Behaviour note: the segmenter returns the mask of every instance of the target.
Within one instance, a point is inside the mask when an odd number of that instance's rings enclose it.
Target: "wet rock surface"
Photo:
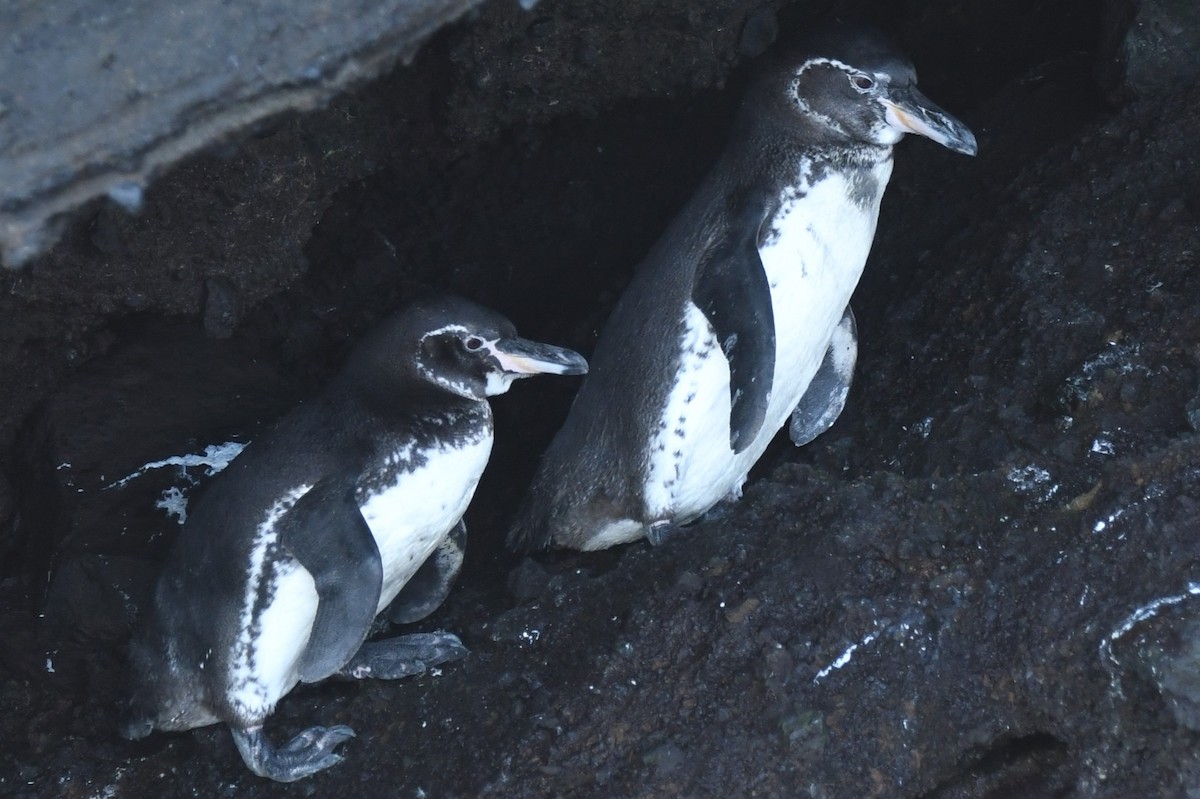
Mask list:
[[[868,271],[855,299],[861,358],[846,413],[828,433],[800,451],[779,440],[752,475],[744,496],[658,546],[521,558],[501,551],[503,531],[537,456],[570,402],[569,381],[520,384],[497,402],[497,451],[469,515],[468,567],[445,607],[414,629],[456,631],[472,651],[466,659],[407,682],[304,686],[283,700],[267,731],[279,741],[312,724],[351,724],[358,733],[340,766],[293,787],[270,784],[247,773],[226,730],[216,727],[129,744],[113,734],[123,635],[176,528],[172,489],[196,497],[222,456],[213,446],[241,441],[322,383],[357,336],[408,296],[431,287],[467,294],[508,313],[527,335],[588,351],[618,290],[719,149],[744,73],[736,55],[754,7],[702,7],[691,16],[541,4],[531,13],[489,4],[477,22],[439,37],[411,68],[221,154],[188,163],[152,189],[141,217],[99,210],[27,273],[2,275],[0,349],[3,385],[6,480],[0,480],[0,700],[0,794],[18,796],[435,796],[1186,797],[1200,792],[1197,521],[1200,516],[1200,312],[1199,89],[1150,93],[1119,107],[1101,105],[1096,53],[1079,44],[1084,8],[1038,19],[1039,36],[1023,52],[987,14],[879,11],[907,41],[928,92],[979,133],[980,157],[960,160],[923,141],[902,143]],[[946,71],[970,37],[939,48],[913,32],[960,21],[998,31],[977,52],[1010,48],[1005,68]],[[563,55],[625,69],[610,82],[560,66]],[[782,35],[808,18],[791,7],[776,18]]]

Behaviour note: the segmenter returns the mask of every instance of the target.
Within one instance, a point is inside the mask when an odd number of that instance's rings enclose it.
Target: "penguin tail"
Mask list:
[[[117,732],[122,738],[133,741],[142,740],[155,730],[158,710],[140,676],[141,672],[138,656],[142,654],[140,642],[135,640],[130,647],[130,655],[118,709]]]
[[[551,544],[554,533],[554,521],[561,518],[563,506],[562,496],[566,479],[571,470],[569,462],[562,457],[564,430],[560,430],[538,460],[533,476],[510,526],[506,539],[507,547],[513,551],[525,553],[544,550]]]
[[[546,504],[542,500],[536,486],[527,493],[507,534],[506,542],[509,549],[518,552],[531,552],[545,549],[549,544],[552,536]]]

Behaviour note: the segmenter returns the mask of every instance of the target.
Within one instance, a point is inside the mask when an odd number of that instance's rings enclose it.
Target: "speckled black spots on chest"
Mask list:
[[[846,401],[856,355],[856,331],[849,303],[870,251],[881,199],[892,170],[892,147],[907,133],[916,133],[960,153],[976,151],[971,131],[919,93],[913,66],[876,31],[840,28],[824,31],[793,50],[773,56],[750,87],[726,151],[641,266],[605,325],[592,358],[593,369],[545,456],[509,540],[515,546],[596,549],[649,536],[691,521],[725,497],[737,497],[748,472],[789,417],[792,441],[805,444],[833,424]]]
[[[405,476],[430,467],[431,462],[440,453],[474,447],[491,435],[492,423],[490,408],[486,404],[461,408],[427,408],[425,415],[412,419],[402,435],[390,435],[378,442],[374,457],[370,459],[356,483],[355,496],[361,504],[390,487],[395,486]]]

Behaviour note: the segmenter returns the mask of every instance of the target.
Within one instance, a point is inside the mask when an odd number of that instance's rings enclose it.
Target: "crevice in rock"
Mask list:
[[[1022,735],[1006,736],[993,742],[972,758],[964,753],[965,766],[949,780],[919,798],[922,799],[1009,799],[1016,796],[1025,799],[1065,799],[1073,794],[1075,775],[1069,757],[1069,745],[1049,733],[1039,732]]]

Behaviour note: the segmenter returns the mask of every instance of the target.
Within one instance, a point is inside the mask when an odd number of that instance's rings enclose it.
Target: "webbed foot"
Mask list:
[[[276,749],[269,743],[260,725],[243,730],[231,728],[232,735],[245,763],[255,774],[280,782],[293,782],[335,765],[342,760],[342,756],[333,751],[338,745],[355,736],[353,729],[344,725],[329,727],[314,726],[303,731],[284,746]]]
[[[422,673],[431,667],[463,658],[469,652],[456,635],[442,632],[407,635],[385,640],[364,643],[360,649],[338,673],[342,676],[357,679],[397,679]]]

